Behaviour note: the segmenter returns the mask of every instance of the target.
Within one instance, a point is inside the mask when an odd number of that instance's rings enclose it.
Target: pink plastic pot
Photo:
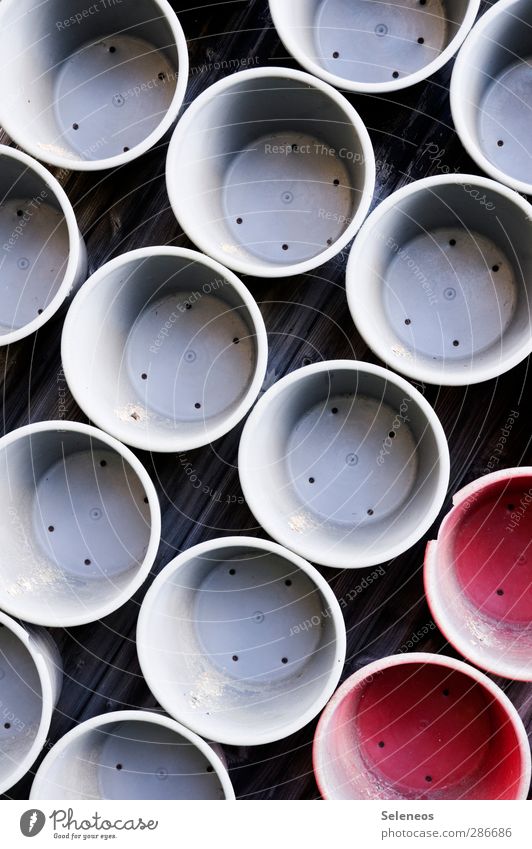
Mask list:
[[[476,665],[507,678],[532,681],[532,467],[503,470],[480,478],[467,486],[454,496],[452,509],[442,523],[437,540],[428,544],[425,560],[425,588],[430,608],[440,629],[457,650]]]
[[[320,792],[325,799],[373,799],[387,800],[410,799],[526,799],[531,773],[530,751],[525,729],[514,707],[499,687],[479,671],[460,661],[440,655],[414,653],[383,658],[364,667],[345,681],[322,714],[314,740],[314,769]]]

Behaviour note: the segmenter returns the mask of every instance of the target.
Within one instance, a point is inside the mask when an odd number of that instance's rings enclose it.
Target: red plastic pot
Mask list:
[[[494,674],[513,679],[532,682],[532,467],[502,470],[485,476],[471,483],[454,496],[452,509],[442,523],[437,540],[428,544],[425,560],[425,589],[434,619],[445,636],[464,657]]]
[[[316,780],[324,799],[375,799],[387,800],[410,799],[525,799],[530,785],[531,761],[526,731],[514,707],[499,687],[479,671],[460,661],[445,656],[423,653],[387,657],[367,665],[345,681],[324,710],[315,735],[313,755]]]

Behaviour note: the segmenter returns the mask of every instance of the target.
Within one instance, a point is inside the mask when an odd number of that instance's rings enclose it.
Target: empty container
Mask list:
[[[505,469],[484,476],[472,482],[454,496],[452,509],[445,518],[440,528],[437,540],[428,544],[425,561],[425,583],[427,598],[437,624],[454,647],[470,661],[494,674],[513,679],[532,681],[532,511],[532,467]]]
[[[38,770],[32,786],[30,798],[36,800],[208,800],[234,799],[234,793],[226,768],[218,755],[204,740],[166,716],[146,711],[125,710],[94,717],[79,724],[58,741],[46,757]]]
[[[269,5],[274,24],[286,48],[303,67],[334,86],[350,91],[368,93],[388,92],[414,85],[436,72],[455,54],[472,26],[481,0],[372,0],[270,0]]]
[[[315,776],[324,799],[393,800],[484,800],[527,799],[531,775],[530,750],[526,732],[518,713],[501,689],[481,672],[453,658],[427,653],[414,653],[383,658],[367,665],[346,680],[336,693],[323,713],[316,732],[313,754]]]
[[[65,376],[76,401],[93,422],[123,442],[145,450],[166,452],[183,451],[206,445],[228,432],[244,417],[260,391],[267,365],[267,336],[260,310],[246,287],[226,268],[194,251],[167,247],[142,248],[121,256],[104,265],[89,279],[72,303],[65,321],[62,342],[62,357]]]
[[[80,171],[105,169],[124,164],[145,152],[159,140],[176,119],[185,95],[188,76],[188,57],[186,41],[177,17],[167,0],[101,0],[92,4],[79,0],[3,0],[0,7],[0,123],[16,142],[35,157],[53,165]]]
[[[0,144],[0,346],[14,343],[39,329],[56,313],[70,295],[85,280],[87,265],[85,245],[79,231],[73,208],[58,181],[37,161],[15,149]]]
[[[500,0],[489,8],[472,30],[457,58],[453,71],[450,90],[452,115],[456,129],[464,147],[480,168],[496,179],[525,194],[532,194],[532,146],[529,115],[532,107],[532,8],[528,0]]]
[[[385,199],[367,219],[353,246],[347,268],[347,294],[350,311],[358,329],[371,349],[389,366],[416,380],[434,384],[463,385],[484,381],[504,373],[527,357],[532,349],[532,327],[530,305],[532,294],[532,206],[515,192],[487,178],[462,174],[434,176],[409,184]]]
[[[242,71],[220,80],[197,97],[177,125],[168,152],[166,181],[171,204],[179,223],[192,241],[205,253],[242,273],[265,277],[283,277],[311,270],[338,253],[353,238],[369,209],[375,181],[375,162],[370,138],[360,116],[343,96],[316,78],[302,72],[274,67]]]
[[[5,793],[27,773],[37,758],[46,741],[53,711],[60,693],[62,681],[62,669],[60,657],[55,644],[47,632],[41,629],[28,629],[0,611],[0,793]]]
[[[408,549],[422,537],[438,515],[445,497],[449,475],[449,452],[443,428],[432,408],[416,389],[387,370],[367,363],[342,360],[321,362],[297,370],[280,380],[262,396],[245,424],[239,450],[239,473],[244,496],[256,519],[272,538],[313,562],[342,569],[365,567],[387,561]]]
[[[263,744],[289,736],[312,720],[322,708],[337,686],[345,658],[346,642],[345,627],[337,600],[326,581],[309,563],[270,541],[247,537],[228,537],[199,544],[181,554],[164,569],[150,588],[142,604],[137,631],[137,647],[142,671],[157,700],[171,715],[206,738],[238,746]]]
[[[0,526],[0,606],[10,614],[36,624],[60,627],[70,627],[99,619],[122,605],[141,585],[153,564],[160,540],[160,509],[155,489],[143,466],[128,449],[96,428],[74,422],[54,421],[32,424],[9,433],[0,440],[0,498],[3,508]]]

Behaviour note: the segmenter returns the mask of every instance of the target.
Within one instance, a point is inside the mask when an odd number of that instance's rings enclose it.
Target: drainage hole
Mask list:
[[[367,511],[367,515],[371,516],[374,515],[374,510],[371,508],[370,507]]]
[[[497,141],[497,145],[500,147],[502,147],[504,145],[504,141],[500,139]]]
[[[145,504],[148,504],[149,502],[149,500],[147,496],[145,496],[143,500]]]
[[[423,6],[426,4],[426,0],[419,0],[419,4]]]
[[[141,376],[142,380],[146,380],[148,376],[146,373],[142,373]]]
[[[497,590],[496,593],[499,596],[503,596],[504,594],[504,590],[501,588]]]
[[[209,773],[215,772],[214,771],[214,767],[210,765],[206,767],[206,771]]]
[[[315,478],[314,477],[310,477],[309,479],[309,483],[312,484],[316,483],[315,482]]]
[[[338,409],[337,407],[333,407],[331,411],[332,413],[332,414],[336,415],[338,413]]]
[[[72,127],[76,132],[79,128],[79,124],[77,123],[73,123]]]
[[[240,341],[238,337],[234,337],[233,340],[233,344],[238,345]]]
[[[281,661],[283,664],[287,664],[288,663],[288,659],[287,657],[283,657],[281,660]]]
[[[237,655],[233,655],[232,658],[233,661],[236,662],[237,662],[239,658],[238,657]]]
[[[406,325],[408,326],[412,323],[411,320],[412,319],[406,318],[404,322],[405,324]]]
[[[201,408],[201,404],[198,402],[196,402],[194,406],[195,406],[196,409],[200,409]]]
[[[492,271],[494,272],[498,272],[500,267],[501,266],[497,265],[498,264],[492,266]]]
[[[185,305],[185,309],[188,310],[190,310],[192,307],[190,303],[186,303]]]
[[[18,217],[22,217],[24,213],[23,214],[23,210],[19,210],[21,209],[17,210],[17,215]]]
[[[6,730],[10,729],[11,725],[11,723],[10,722],[6,722],[5,724],[4,722],[4,727]]]
[[[327,240],[327,245],[331,246],[333,244],[333,240],[334,239],[330,238],[328,239]]]
[[[236,222],[239,226],[240,225],[243,223],[243,219],[240,217],[239,216],[236,220]]]
[[[116,764],[116,768],[118,771],[122,770],[123,766],[121,763],[117,763],[119,764]]]
[[[447,688],[442,691],[443,696],[448,697],[450,694],[450,690]]]
[[[100,462],[100,466],[103,467],[107,466],[107,461],[105,460],[101,460]]]
[[[55,529],[54,526],[50,525],[48,528],[48,530],[50,533],[54,532]]]
[[[334,51],[332,55],[334,57],[332,58],[338,59],[340,55],[338,51]]]
[[[127,146],[126,145],[123,149],[123,152],[129,152],[130,148]]]
[[[449,245],[451,246],[455,246],[456,244],[456,239],[453,238],[449,240]]]
[[[292,581],[290,579],[286,579],[288,580],[285,580],[285,585],[288,587],[292,585]]]
[[[298,145],[295,143],[291,145],[291,148],[292,152],[297,152],[298,150]]]
[[[389,433],[389,437],[392,439],[394,439],[396,434],[395,435],[395,431],[390,431]]]
[[[289,248],[288,243],[287,245],[286,243],[282,245],[282,250],[287,251]]]
[[[236,574],[236,570],[233,568],[232,567],[229,571],[230,576],[231,575],[235,575]]]
[[[392,74],[392,77],[395,79],[399,77],[399,73],[398,71],[394,71]]]
[[[431,781],[432,783],[432,776],[428,775],[425,777],[425,781],[430,783]]]
[[[515,505],[513,503],[509,503],[507,506],[508,511],[511,512],[515,509]]]
[[[84,560],[84,564],[88,566],[91,565],[91,560],[87,558]]]
[[[43,310],[40,308],[39,310],[38,308],[38,313],[39,315],[42,314]]]
[[[116,51],[116,47],[114,46],[110,46],[109,48],[109,52],[111,53],[115,53]]]
[[[459,340],[453,340],[453,343],[452,343],[454,347],[458,347],[460,343],[459,344]]]
[[[385,745],[384,741],[380,741],[378,744],[379,748],[384,748],[385,746]]]
[[[162,81],[163,80],[165,79],[165,74],[164,72],[160,72],[158,75],[158,79]]]
[[[333,183],[335,186],[339,186],[340,184],[340,180],[337,178],[336,177],[333,181]]]
[[[419,37],[417,40],[418,44],[422,44],[424,43],[424,39],[423,37]]]

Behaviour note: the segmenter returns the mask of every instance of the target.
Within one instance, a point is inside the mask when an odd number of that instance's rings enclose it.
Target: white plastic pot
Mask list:
[[[480,5],[480,0],[348,0],[269,0],[270,10],[274,24],[286,48],[303,67],[332,85],[349,91],[374,94],[394,91],[418,83],[436,72],[455,54],[473,24]]]
[[[487,174],[516,190],[528,195],[532,194],[532,146],[529,117],[531,107],[532,69],[531,65],[532,45],[530,30],[532,23],[532,7],[529,0],[499,0],[483,15],[466,40],[457,58],[453,71],[450,90],[452,115],[457,132],[468,153]]]
[[[241,273],[265,277],[282,277],[302,273],[321,265],[340,251],[354,236],[370,207],[375,181],[375,162],[370,138],[360,116],[341,94],[309,74],[283,68],[259,68],[233,74],[214,84],[196,98],[177,125],[168,151],[166,180],[171,204],[181,227],[202,251]]]
[[[532,350],[532,254],[528,248],[532,239],[532,206],[515,192],[491,180],[471,175],[432,176],[404,187],[384,200],[368,218],[353,245],[347,269],[346,285],[349,308],[359,331],[373,351],[390,367],[422,382],[446,385],[466,385],[484,381],[506,372],[527,357]]]
[[[73,208],[58,181],[37,161],[15,149],[0,144],[0,346],[14,343],[39,329],[58,311],[68,297],[85,279],[87,269],[86,248],[79,231]]]
[[[470,661],[494,674],[511,679],[532,681],[532,559],[530,548],[532,513],[532,467],[505,469],[484,476],[470,483],[454,496],[452,509],[445,518],[440,528],[437,540],[428,544],[425,561],[425,584],[427,599],[436,622],[452,645]]]
[[[39,767],[29,796],[33,800],[87,800],[96,799],[119,800],[207,800],[234,799],[234,792],[226,769],[221,759],[207,743],[196,735],[166,716],[146,711],[127,710],[94,717],[76,726],[57,742]]]
[[[3,506],[0,528],[0,606],[12,615],[36,624],[60,627],[69,627],[97,620],[118,608],[140,587],[153,564],[160,540],[160,509],[155,489],[145,469],[133,454],[119,442],[93,427],[66,421],[34,423],[9,433],[0,440],[0,500]]]
[[[183,451],[206,445],[228,432],[243,418],[258,395],[267,367],[267,336],[260,310],[246,287],[226,268],[194,251],[168,247],[142,248],[121,256],[104,265],[87,281],[69,309],[63,329],[62,357],[65,376],[74,397],[86,414],[101,428],[126,443],[145,450],[165,452]]]
[[[463,662],[437,654],[414,653],[383,658],[365,666],[345,681],[328,704],[317,727],[313,753],[315,776],[324,799],[347,800],[526,800],[531,779],[531,756],[526,731],[516,710],[502,690],[485,675]]]
[[[283,378],[264,394],[245,423],[239,450],[239,473],[244,496],[256,519],[272,538],[313,562],[342,569],[367,567],[389,560],[416,544],[436,519],[445,498],[449,476],[449,454],[445,435],[437,416],[423,396],[406,381],[383,368],[366,363],[342,360],[321,362],[299,369]]]
[[[53,711],[58,699],[62,682],[62,669],[60,657],[54,642],[46,631],[39,629],[28,629],[0,611],[0,794],[5,793],[27,773],[37,758],[46,741]]]
[[[316,716],[333,692],[341,675],[346,649],[345,626],[337,600],[324,578],[307,562],[270,541],[248,537],[231,537],[208,541],[185,551],[167,566],[151,586],[142,604],[137,631],[137,647],[142,671],[157,700],[173,717],[209,739],[236,746],[258,745],[281,739],[300,729]]]
[[[165,0],[98,0],[94,3],[77,0],[2,0],[0,7],[0,123],[16,142],[35,157],[53,165],[80,171],[91,171],[115,167],[133,160],[153,146],[175,121],[184,98],[188,79],[188,54],[184,34],[170,3]]]

